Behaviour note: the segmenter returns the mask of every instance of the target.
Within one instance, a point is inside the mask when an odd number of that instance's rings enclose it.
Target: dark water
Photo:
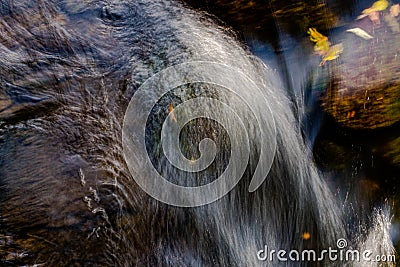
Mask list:
[[[5,266],[214,266],[280,266],[281,262],[263,262],[257,259],[257,251],[267,246],[273,249],[322,249],[335,246],[338,238],[344,238],[353,249],[371,249],[376,254],[393,254],[392,239],[396,242],[396,223],[389,233],[391,216],[396,210],[396,166],[374,156],[369,145],[374,136],[341,128],[327,117],[318,106],[318,93],[324,89],[318,79],[326,69],[318,68],[318,58],[310,57],[306,49],[307,36],[296,34],[299,27],[280,26],[288,17],[267,17],[271,4],[258,9],[266,14],[267,31],[252,29],[252,24],[225,21],[236,27],[237,32],[206,14],[175,1],[67,1],[4,1],[0,3],[0,72],[1,76],[0,111],[0,263]],[[181,146],[187,159],[199,157],[198,144],[205,137],[211,137],[220,148],[215,161],[202,175],[189,176],[169,167],[161,152],[159,134],[162,122],[168,114],[168,107],[199,96],[212,96],[225,102],[246,118],[250,144],[253,149],[243,177],[231,192],[214,203],[196,208],[179,208],[162,203],[147,195],[137,184],[129,169],[125,161],[122,140],[124,115],[131,98],[148,78],[168,67],[189,61],[209,61],[233,67],[254,81],[268,100],[275,124],[277,149],[268,177],[254,193],[248,193],[248,186],[260,158],[260,132],[252,123],[254,119],[237,97],[223,93],[223,89],[215,86],[177,88],[156,103],[146,124],[146,146],[160,173],[169,174],[174,183],[193,184],[184,179],[196,178],[199,185],[208,182],[224,171],[231,156],[229,148],[242,137],[239,131],[229,136],[215,121],[204,119],[193,121],[181,133]],[[306,9],[316,3],[307,3],[303,9],[315,14],[315,22],[325,30],[333,25],[324,8]],[[288,266],[367,266],[365,262],[287,262]],[[344,23],[358,12],[359,5],[346,4],[342,14]],[[241,17],[222,8],[208,6],[208,12]],[[267,111],[264,101],[255,98],[254,108]],[[298,21],[311,14],[301,13],[295,17]],[[239,84],[238,76],[233,75],[228,79]],[[248,25],[245,30],[238,25]]]

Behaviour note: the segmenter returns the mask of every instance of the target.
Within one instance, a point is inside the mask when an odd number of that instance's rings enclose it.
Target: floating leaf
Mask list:
[[[362,13],[365,14],[369,14],[373,12],[382,11],[384,10],[389,6],[389,2],[386,0],[379,0],[375,2],[374,2],[372,6],[371,7],[364,10],[363,11]]]
[[[328,38],[320,33],[314,28],[308,28],[310,29],[306,32],[310,35],[310,40],[313,42],[317,43],[323,40],[327,40]]]
[[[325,36],[320,33],[314,28],[310,28],[307,32],[310,36],[311,41],[316,43],[314,47],[314,51],[319,55],[322,56],[322,60],[320,64],[320,66],[325,65],[323,64],[327,61],[333,60],[339,57],[343,50],[343,45],[339,44],[331,46],[331,44],[328,40],[328,37]]]
[[[346,31],[347,32],[353,33],[358,36],[366,40],[372,39],[373,37],[362,29],[357,27],[358,28],[353,28]]]
[[[379,14],[379,12],[384,10],[389,6],[389,2],[386,0],[379,0],[375,2],[374,2],[372,6],[362,11],[362,15],[358,16],[357,19],[361,19],[367,16],[368,16],[371,21],[378,24],[380,23]]]
[[[310,40],[315,43],[314,50],[317,54],[321,55],[325,55],[328,51],[331,43],[328,41],[328,37],[325,36],[320,33],[314,28],[309,28],[308,32],[307,32],[310,36]]]
[[[309,240],[311,238],[311,234],[308,232],[304,232],[302,236],[303,239],[305,240]]]
[[[321,64],[320,62],[321,67],[326,61],[330,61],[338,58],[339,56],[343,51],[343,46],[340,42],[340,44],[334,45],[330,47],[327,53],[323,58]]]
[[[321,55],[321,56],[326,54],[328,51],[331,44],[329,41],[324,41],[322,42],[316,43],[314,46],[314,50],[316,54]]]

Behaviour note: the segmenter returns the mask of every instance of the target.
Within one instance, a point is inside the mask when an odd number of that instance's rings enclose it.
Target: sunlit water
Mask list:
[[[0,247],[1,263],[6,266],[42,264],[52,266],[239,266],[345,266],[346,262],[271,262],[257,260],[257,252],[266,246],[270,249],[320,250],[335,247],[338,239],[345,238],[352,249],[371,249],[376,254],[393,254],[389,235],[390,211],[378,209],[368,217],[372,221],[367,225],[352,212],[357,203],[343,201],[329,186],[314,165],[312,157],[300,131],[301,111],[295,108],[279,75],[246,50],[229,30],[219,26],[205,14],[191,11],[176,2],[157,1],[117,1],[111,5],[101,1],[71,1],[53,2],[7,1],[0,4],[1,21],[0,71],[1,75],[0,146]],[[215,163],[199,175],[188,175],[170,166],[162,153],[159,134],[163,121],[169,113],[168,107],[194,97],[209,96],[224,101],[247,119],[249,139],[252,148],[248,168],[237,186],[227,195],[212,204],[195,208],[181,208],[166,205],[151,198],[136,184],[125,163],[121,139],[124,115],[131,97],[144,81],[165,68],[189,61],[212,61],[238,69],[256,83],[266,97],[275,122],[277,148],[272,168],[263,184],[253,194],[247,191],[259,158],[259,130],[252,124],[254,119],[241,101],[217,86],[183,86],[164,96],[155,106],[147,122],[146,145],[154,165],[174,182],[186,185],[196,185],[215,179],[229,163],[231,143],[241,136],[229,135],[214,121],[203,119],[192,121],[181,133],[181,146],[188,159],[199,157],[198,144],[203,138],[211,136],[219,148]],[[268,109],[264,101],[256,99],[257,109]],[[290,76],[298,81],[297,73]],[[304,103],[295,103],[300,109]]]

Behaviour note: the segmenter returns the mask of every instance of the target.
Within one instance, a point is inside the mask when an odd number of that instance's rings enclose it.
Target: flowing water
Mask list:
[[[367,217],[368,223],[354,211],[356,202],[343,201],[332,189],[314,165],[310,149],[301,134],[299,116],[277,72],[265,65],[239,42],[232,31],[219,25],[206,14],[192,10],[174,1],[35,1],[5,1],[0,2],[0,72],[1,76],[0,107],[0,263],[5,266],[180,266],[356,266],[368,266],[365,262],[357,263],[341,261],[294,262],[263,261],[257,258],[257,252],[263,248],[292,250],[337,248],[337,241],[344,238],[352,249],[371,249],[374,254],[393,254],[388,231],[390,224],[390,210],[380,206]],[[136,127],[144,127],[144,148],[156,170],[177,185],[196,186],[212,182],[230,167],[235,168],[228,178],[238,179],[235,183],[227,182],[225,190],[231,191],[214,202],[196,207],[179,207],[165,204],[146,194],[136,181],[146,178],[143,151],[124,147],[123,132],[134,141]],[[214,149],[212,144],[202,151],[200,141],[207,137],[215,143],[215,159],[202,172],[186,172],[172,166],[162,144],[162,124],[168,118],[171,127],[194,112],[199,117],[182,126],[177,147],[181,148],[184,162],[200,162],[201,156]],[[166,93],[158,96],[145,119],[141,117],[160,86],[154,83],[143,90],[143,84],[156,74],[176,65],[183,66],[175,74],[187,81],[175,85]],[[216,107],[213,102],[193,102],[189,107],[179,110],[179,104],[201,97],[217,99],[224,106]],[[257,168],[268,177],[249,192],[249,187]],[[213,62],[191,76],[194,69],[181,64],[189,62]],[[248,142],[249,159],[233,154],[243,142]],[[129,102],[140,91],[144,100],[136,105]],[[172,192],[160,187],[157,192],[170,196]],[[206,198],[195,193],[188,202]],[[239,157],[236,164],[229,164],[233,156]],[[126,113],[132,126],[126,127]],[[137,160],[132,170],[129,160]],[[231,107],[229,112],[222,112],[225,106]],[[236,170],[237,164],[245,169]]]

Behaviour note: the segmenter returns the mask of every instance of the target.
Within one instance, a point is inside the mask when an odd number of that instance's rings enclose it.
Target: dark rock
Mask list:
[[[400,33],[381,19],[380,24],[372,23],[367,16],[360,21],[356,21],[345,30],[358,27],[374,37],[368,41],[354,34],[345,31],[334,37],[336,43],[343,42],[344,51],[337,61],[328,66],[330,75],[330,82],[327,86],[327,92],[323,100],[324,108],[340,125],[355,129],[372,129],[390,126],[400,120],[400,73],[399,60],[400,50],[399,46],[400,40]],[[390,16],[386,10],[381,16]]]

